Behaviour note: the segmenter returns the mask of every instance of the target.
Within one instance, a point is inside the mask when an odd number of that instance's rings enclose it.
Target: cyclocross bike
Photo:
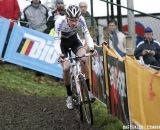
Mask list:
[[[74,56],[74,58],[71,54],[71,48],[69,51],[69,56],[68,60],[70,61],[70,78],[72,94],[74,109],[75,107],[78,111],[80,118],[80,119],[83,123],[84,120],[86,120],[88,124],[92,125],[93,123],[93,117],[91,103],[89,96],[87,84],[85,79],[86,79],[84,74],[82,74],[81,70],[81,66],[82,66],[79,60],[80,58],[88,56],[92,54],[88,54],[81,56]]]

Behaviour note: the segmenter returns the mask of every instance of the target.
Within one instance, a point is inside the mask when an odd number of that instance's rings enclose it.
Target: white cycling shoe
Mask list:
[[[73,101],[71,96],[68,96],[66,102],[66,104],[67,108],[71,110],[72,108],[73,110]]]
[[[95,101],[95,97],[92,93],[91,91],[88,91],[90,101],[93,102]]]

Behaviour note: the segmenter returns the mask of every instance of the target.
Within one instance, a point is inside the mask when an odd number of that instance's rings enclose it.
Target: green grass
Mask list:
[[[120,121],[119,120],[108,113],[105,105],[98,101],[97,101],[93,103],[93,107],[91,108],[93,108],[94,124],[96,126],[101,126],[102,129],[100,130],[122,130],[122,125]]]
[[[46,96],[65,96],[65,89],[62,82],[55,82],[53,78],[50,76],[44,76],[44,83],[39,83],[38,81],[34,81],[36,80],[35,72],[31,71],[33,70],[28,70],[21,67],[18,67],[14,65],[9,64],[5,64],[0,66],[0,86],[4,89],[11,90],[9,91],[19,92],[23,94],[29,95]]]
[[[0,89],[2,89],[10,91],[27,95],[33,95],[49,97],[53,96],[62,97],[66,96],[66,93],[65,88],[62,81],[56,83],[52,76],[44,76],[44,83],[40,83],[37,81],[36,80],[35,72],[34,72],[31,70],[25,69],[21,67],[16,66],[16,65],[7,64],[3,64],[1,65],[0,66]],[[94,126],[102,128],[101,130],[122,130],[122,125],[118,120],[117,118],[113,117],[109,114],[108,113],[105,105],[98,101],[97,101],[95,102],[94,102],[92,106],[93,106],[94,124]]]

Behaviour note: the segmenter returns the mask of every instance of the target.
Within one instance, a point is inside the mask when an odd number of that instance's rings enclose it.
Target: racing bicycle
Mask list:
[[[81,64],[79,59],[83,57],[87,57],[91,55],[90,53],[86,54],[82,56],[72,56],[71,51],[71,49],[69,49],[69,57],[68,59],[70,63],[70,82],[71,84],[72,96],[74,108],[76,108],[78,111],[80,119],[83,123],[84,120],[86,120],[88,124],[92,125],[93,123],[93,116],[91,104],[91,101],[89,97],[88,89],[85,76],[82,72],[81,70],[82,64]]]

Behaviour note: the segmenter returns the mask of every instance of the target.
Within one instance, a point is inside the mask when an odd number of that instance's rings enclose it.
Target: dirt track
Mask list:
[[[54,97],[50,98],[43,97],[29,96],[20,95],[18,94],[5,91],[0,91],[0,130],[100,130],[100,128],[94,128],[80,122],[76,111],[74,110],[68,110],[65,105],[65,98]]]

